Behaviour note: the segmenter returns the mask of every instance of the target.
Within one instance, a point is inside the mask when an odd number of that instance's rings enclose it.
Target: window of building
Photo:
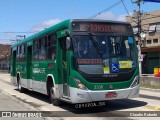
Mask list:
[[[160,22],[158,25],[157,23],[156,30],[156,31],[160,32]]]
[[[156,27],[155,23],[154,25],[150,25],[149,28],[149,32],[155,32],[156,28]]]
[[[158,39],[153,39],[153,43],[158,43]]]
[[[147,40],[147,44],[151,44],[151,40]]]
[[[134,35],[135,34],[139,33],[138,32],[138,28],[137,27],[133,28]]]

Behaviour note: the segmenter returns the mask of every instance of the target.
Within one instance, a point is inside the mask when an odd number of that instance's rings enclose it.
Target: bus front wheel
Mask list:
[[[53,105],[57,106],[61,105],[61,101],[60,101],[56,98],[55,97],[54,87],[52,86],[50,86],[50,98]]]

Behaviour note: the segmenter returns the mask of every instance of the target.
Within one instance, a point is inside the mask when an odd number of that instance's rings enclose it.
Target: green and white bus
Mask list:
[[[16,43],[12,45],[11,51],[12,55],[11,60],[11,82],[17,85],[20,92],[24,92],[26,89],[49,95],[54,105],[59,105],[63,101],[69,102],[74,104],[77,103],[83,103],[99,101],[105,101],[115,99],[119,99],[135,97],[139,97],[139,82],[138,53],[132,28],[130,24],[125,22],[120,22],[101,20],[95,20],[75,19],[71,20],[67,20],[60,23],[35,34]]]

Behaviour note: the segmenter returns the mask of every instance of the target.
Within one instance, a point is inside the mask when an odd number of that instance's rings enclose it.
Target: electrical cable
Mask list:
[[[0,32],[1,33],[26,33],[27,34],[39,32],[40,31],[32,32],[14,32],[10,31],[6,31],[4,32]]]
[[[91,19],[92,19],[105,12],[111,9],[119,4],[123,1],[125,0],[121,0],[119,1],[108,8],[105,9],[101,11],[90,17],[88,18]]]

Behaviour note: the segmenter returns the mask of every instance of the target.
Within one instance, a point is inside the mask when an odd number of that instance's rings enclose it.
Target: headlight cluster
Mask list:
[[[84,90],[88,90],[88,89],[79,79],[75,78],[74,79],[74,80],[78,88]]]
[[[139,84],[139,80],[140,78],[138,74],[134,79],[130,87],[132,87],[132,88],[138,85]]]

